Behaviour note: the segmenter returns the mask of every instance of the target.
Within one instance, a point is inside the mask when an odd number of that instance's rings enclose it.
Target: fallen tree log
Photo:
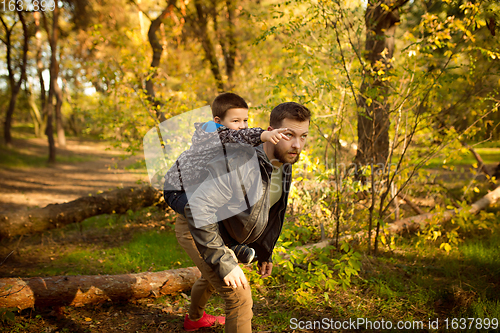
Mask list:
[[[133,274],[85,276],[65,276],[22,278],[8,278],[0,279],[0,308],[16,308],[21,309],[51,306],[81,306],[102,303],[110,301],[115,302],[121,302],[150,297],[156,297],[190,289],[194,283],[201,275],[197,267],[190,267],[158,272],[148,272]]]
[[[406,204],[418,214],[425,214],[425,212],[421,209],[418,206],[418,205],[413,202],[409,196],[399,194],[398,197],[405,201]]]
[[[462,209],[456,210],[448,210],[443,213],[427,213],[410,217],[390,223],[387,227],[387,230],[391,233],[413,232],[424,226],[434,217],[439,215],[441,216],[440,223],[444,223],[448,221]],[[489,192],[486,196],[475,202],[468,208],[468,212],[473,215],[500,200],[500,186],[493,191]],[[335,239],[327,239],[316,243],[304,245],[296,248],[297,250],[308,251],[313,248],[321,249],[335,244]],[[366,233],[365,231],[361,231],[355,234],[350,234],[339,237],[339,242],[346,240],[347,241],[354,239],[361,239]],[[290,257],[289,253],[285,253],[283,258],[287,259]]]
[[[80,222],[90,217],[102,214],[123,213],[129,210],[135,210],[152,205],[158,202],[161,197],[161,192],[149,186],[137,188],[129,187],[102,193],[94,196],[82,197],[70,202],[61,204],[51,204],[43,208],[34,209],[26,211],[0,214],[0,239],[14,236],[43,231],[48,229],[57,228],[72,223]]]
[[[415,231],[427,224],[429,220],[436,216],[440,215],[440,224],[449,221],[459,211],[463,210],[463,208],[458,209],[448,210],[442,213],[428,213],[406,218],[392,223],[387,226],[390,233],[401,233],[405,231]],[[490,205],[496,203],[500,198],[500,186],[499,186],[479,200],[473,203],[468,209],[468,213],[473,215],[484,209]]]

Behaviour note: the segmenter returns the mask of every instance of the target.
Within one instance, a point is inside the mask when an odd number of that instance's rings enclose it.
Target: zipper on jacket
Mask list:
[[[267,198],[268,191],[270,186],[270,178],[267,172],[267,169],[265,164],[266,162],[265,161],[261,161],[261,164],[264,168],[266,176],[267,184],[267,185],[263,194],[263,198]],[[255,238],[252,242],[258,240],[265,230],[267,225],[267,223],[262,230]],[[253,215],[256,216],[260,216],[261,213],[264,205],[260,205],[259,211],[258,211],[257,215]],[[242,244],[243,243],[246,242],[250,237],[251,236],[251,232],[250,232],[247,238],[243,240]]]
[[[285,212],[286,214],[286,209],[287,205],[286,201],[288,200],[288,194],[285,194],[285,193],[284,189],[282,194],[283,196],[284,197],[282,201],[285,201],[283,205],[283,208],[279,211],[278,218],[281,218],[281,212],[285,210]],[[285,214],[284,215],[283,213],[283,218],[280,224],[280,229],[278,235],[275,242],[274,243],[272,249],[274,250],[280,235],[283,228],[285,218]],[[292,170],[290,165],[290,175],[289,182],[286,178],[285,181],[288,181],[290,184],[288,191],[289,192],[291,188],[291,178],[292,180],[291,172]],[[271,261],[272,259],[272,251],[271,253]]]

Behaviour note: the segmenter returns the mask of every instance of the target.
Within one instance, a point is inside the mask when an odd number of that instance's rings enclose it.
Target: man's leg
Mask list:
[[[188,313],[190,319],[195,321],[200,319],[203,315],[206,303],[215,290],[208,280],[203,275],[193,284],[191,295],[191,305]],[[181,246],[187,253],[192,260],[196,263],[195,259],[200,256],[198,251],[193,241],[192,236],[187,225],[187,221],[183,215],[178,214],[177,217],[175,227],[176,238]]]
[[[242,332],[246,333],[251,332],[251,320],[253,316],[252,308],[253,304],[250,287],[243,289],[242,287],[234,289],[225,285],[222,279],[205,262],[198,251],[190,233],[187,220],[184,216],[178,214],[175,229],[177,238],[180,244],[188,254],[202,273],[202,277],[193,285],[191,297],[191,305],[188,313],[190,320],[198,320],[203,314],[206,303],[214,290],[218,291],[221,296],[225,301],[226,307],[226,315],[225,332]]]

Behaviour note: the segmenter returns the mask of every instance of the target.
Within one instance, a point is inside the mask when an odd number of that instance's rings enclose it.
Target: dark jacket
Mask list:
[[[237,264],[231,252],[225,245],[233,240],[241,244],[248,244],[255,249],[259,262],[272,262],[272,253],[282,229],[291,181],[291,165],[285,163],[283,171],[283,189],[281,197],[277,203],[271,207],[269,201],[270,182],[273,167],[266,157],[261,145],[256,148],[240,145],[227,145],[226,153],[213,159],[207,166],[210,175],[196,190],[190,197],[185,209],[185,213],[195,243],[202,256],[209,266],[223,279]]]
[[[262,128],[249,128],[237,130],[230,129],[224,126],[213,126],[209,130],[206,125],[216,124],[212,121],[205,123],[194,123],[196,129],[192,138],[192,143],[189,149],[180,154],[175,163],[168,171],[165,176],[164,187],[165,190],[184,190],[201,182],[207,177],[208,173],[205,165],[222,151],[223,145],[229,143],[241,143],[253,146],[258,146],[262,144],[261,135],[264,131]]]

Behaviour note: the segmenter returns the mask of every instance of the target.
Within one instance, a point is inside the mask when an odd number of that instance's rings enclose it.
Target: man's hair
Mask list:
[[[217,116],[221,119],[224,119],[226,112],[230,109],[237,108],[241,108],[248,109],[248,105],[243,98],[236,94],[227,92],[229,93],[223,93],[217,96],[214,100],[211,106],[212,113],[213,117]]]
[[[306,121],[310,121],[311,113],[309,109],[302,105],[298,103],[292,102],[285,102],[277,106],[271,111],[270,118],[270,126],[276,129],[281,127],[283,119],[291,119],[296,120],[301,122]]]

